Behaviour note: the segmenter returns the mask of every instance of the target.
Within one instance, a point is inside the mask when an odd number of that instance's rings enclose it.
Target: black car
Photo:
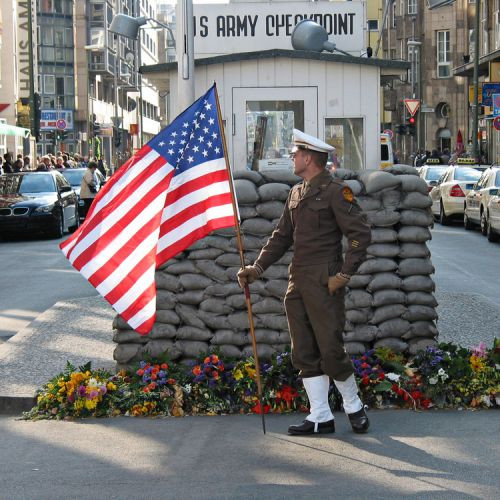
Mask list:
[[[66,230],[74,230],[79,226],[78,199],[76,194],[69,183],[59,172],[52,171],[50,172],[25,172],[0,175],[0,232],[24,232],[31,233],[39,231],[43,232],[54,238],[62,237]]]

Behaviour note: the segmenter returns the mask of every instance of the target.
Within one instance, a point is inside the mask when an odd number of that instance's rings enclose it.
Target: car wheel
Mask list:
[[[75,224],[68,229],[70,230],[68,231],[73,232],[79,227],[80,223],[80,216],[78,206],[77,204],[75,207]]]
[[[441,225],[449,225],[450,223],[450,217],[449,217],[445,214],[444,205],[443,207],[443,202],[441,199],[440,204],[440,212],[439,221]]]
[[[467,215],[465,211],[464,212],[464,218],[463,220],[464,224],[464,228],[467,230],[471,230],[473,229],[473,225],[470,221],[470,220]]]
[[[488,216],[486,223],[486,235],[489,242],[495,242],[498,240],[498,236],[493,230],[491,227],[491,223],[489,218]]]
[[[481,214],[480,221],[480,227],[482,235],[486,236],[487,234],[487,223],[486,214],[484,210]]]
[[[53,228],[50,232],[50,236],[53,238],[60,238],[63,236],[64,232],[64,220],[62,212],[60,211],[57,216]]]

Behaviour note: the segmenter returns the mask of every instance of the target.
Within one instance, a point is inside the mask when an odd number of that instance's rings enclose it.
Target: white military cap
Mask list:
[[[324,142],[317,138],[307,134],[297,129],[293,129],[293,146],[292,152],[295,152],[298,148],[307,149],[316,151],[324,153],[328,153],[334,151],[335,149],[334,147]]]

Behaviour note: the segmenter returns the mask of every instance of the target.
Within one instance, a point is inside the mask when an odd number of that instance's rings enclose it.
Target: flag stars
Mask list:
[[[213,142],[209,141],[208,140],[207,145],[210,149],[212,147],[212,143]]]
[[[205,150],[204,149],[202,153],[204,157],[207,157],[208,156],[208,152]]]
[[[199,129],[200,127],[199,123],[197,122],[194,124],[195,128],[195,129]]]
[[[204,142],[204,136],[199,136],[198,139],[200,143]]]
[[[189,127],[189,123],[188,122],[184,122],[183,124],[183,128],[185,128]]]
[[[181,134],[183,137],[187,136],[187,131],[182,131]]]
[[[191,163],[194,161],[194,157],[190,156],[188,158],[188,162]]]
[[[169,143],[170,145],[174,145],[177,143],[173,140],[170,140]]]
[[[214,118],[211,118],[208,120],[210,125],[213,125],[214,123]]]
[[[214,150],[217,155],[220,151],[220,150],[217,146]]]
[[[181,146],[182,145],[186,144],[187,141],[183,139],[183,140],[180,141]]]
[[[174,150],[172,149],[168,149],[168,153],[169,155],[173,155],[174,154]]]
[[[212,138],[215,139],[217,139],[218,135],[217,133],[213,132],[212,134]]]
[[[200,114],[200,119],[204,119],[205,118],[205,114],[203,113]]]
[[[199,150],[199,146],[195,145],[196,146],[192,146],[194,147],[192,148],[195,153],[197,153]]]
[[[173,137],[176,137],[177,135],[177,131],[176,133],[175,131],[171,133],[172,138]]]
[[[212,104],[211,104],[207,102],[204,107],[205,107],[206,110],[211,110]]]
[[[206,127],[204,127],[203,130],[204,133],[207,134],[209,133],[209,129]]]

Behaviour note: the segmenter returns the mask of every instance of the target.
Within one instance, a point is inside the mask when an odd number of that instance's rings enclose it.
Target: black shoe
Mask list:
[[[352,428],[355,433],[366,433],[369,427],[369,420],[367,416],[364,408],[363,408],[357,412],[348,415]]]
[[[319,423],[317,424],[313,422],[308,420],[304,420],[302,424],[298,425],[291,425],[288,429],[288,433],[292,435],[309,435],[317,433],[321,434],[328,433],[335,433],[335,428],[334,419],[326,422]],[[317,430],[315,430],[315,426],[317,426]]]

